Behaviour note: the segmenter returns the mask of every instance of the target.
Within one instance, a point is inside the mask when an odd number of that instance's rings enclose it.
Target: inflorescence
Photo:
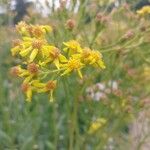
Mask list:
[[[32,101],[32,92],[43,93],[49,93],[50,97],[50,101],[53,101],[53,93],[56,87],[57,82],[60,77],[76,72],[80,76],[78,77],[83,78],[81,70],[89,66],[98,67],[96,68],[104,69],[105,67],[104,63],[102,59],[102,55],[99,51],[93,50],[87,47],[83,48],[81,46],[76,40],[71,40],[63,43],[63,48],[61,49],[57,47],[53,44],[50,44],[47,39],[47,34],[52,32],[52,27],[47,25],[29,25],[24,22],[20,22],[16,27],[17,32],[21,35],[21,38],[13,41],[13,45],[11,51],[13,56],[20,58],[21,62],[18,66],[12,67],[11,72],[15,76],[23,78],[23,82],[21,86],[22,91],[25,93],[27,101]]]

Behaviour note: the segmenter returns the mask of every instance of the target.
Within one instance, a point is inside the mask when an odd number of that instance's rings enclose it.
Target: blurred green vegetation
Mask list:
[[[109,150],[111,146],[116,150],[124,150],[132,147],[134,140],[130,138],[130,127],[141,111],[149,111],[149,103],[144,99],[149,99],[150,93],[149,77],[150,71],[149,65],[150,63],[149,57],[150,53],[150,42],[149,34],[150,28],[149,17],[141,18],[134,12],[130,10],[130,5],[122,5],[117,9],[115,9],[110,13],[105,12],[105,9],[99,10],[98,5],[99,1],[94,1],[90,3],[80,0],[79,10],[75,13],[76,0],[70,4],[70,10],[63,7],[53,11],[49,16],[44,18],[37,13],[33,16],[23,18],[26,22],[36,24],[50,24],[53,28],[53,33],[48,37],[50,42],[54,43],[60,48],[62,47],[61,43],[74,38],[84,45],[100,51],[103,55],[104,61],[106,64],[106,69],[101,71],[90,69],[86,71],[83,80],[78,79],[75,75],[62,78],[55,93],[55,99],[54,103],[49,103],[47,95],[34,95],[33,99],[31,103],[27,103],[20,88],[21,80],[10,75],[10,68],[18,63],[20,60],[12,57],[10,51],[11,45],[11,41],[17,37],[15,30],[13,26],[0,26],[0,114],[0,150],[72,150],[102,150],[104,149]],[[92,123],[99,118],[103,118],[107,120],[106,124],[90,135],[88,131]],[[92,94],[100,93],[105,96],[97,100],[86,91],[98,83],[102,84],[107,87],[103,90],[96,89]],[[76,21],[73,29],[69,30],[67,22],[70,19]],[[99,15],[105,17],[103,23]],[[149,72],[145,73],[146,68],[149,68]],[[114,81],[117,86],[115,89],[114,85]],[[140,143],[136,148],[140,148]]]

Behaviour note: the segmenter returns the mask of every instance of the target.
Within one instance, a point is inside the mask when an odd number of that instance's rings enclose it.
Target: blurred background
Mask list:
[[[65,0],[54,0],[56,1],[50,0],[1,0],[0,3],[0,14],[1,18],[0,23],[2,25],[11,25],[16,24],[27,17],[34,17],[34,15],[41,15],[41,17],[48,17],[48,15],[52,15],[52,12],[55,10],[59,9],[64,2],[65,4]],[[101,0],[103,1],[98,1],[99,5],[99,9],[101,5],[102,6],[107,5],[107,10],[110,11],[114,8],[116,8],[120,6],[124,3],[127,3],[132,5],[132,9],[135,10],[136,10],[144,6],[144,5],[148,5],[150,4],[149,0],[111,0],[105,1],[107,0]],[[69,8],[70,6],[68,5],[71,5],[71,1],[69,0],[67,1],[66,2],[66,8],[70,9]],[[79,11],[78,10],[80,3],[81,2],[77,1],[75,11]],[[95,0],[92,2],[89,1],[89,5],[95,1],[96,2]],[[97,12],[99,11],[98,9]]]
[[[0,150],[93,150],[126,150],[127,148],[133,150],[150,150],[150,113],[149,109],[150,103],[150,56],[150,35],[149,31],[150,25],[149,21],[150,17],[139,17],[136,12],[144,6],[150,6],[150,0],[0,0]],[[72,147],[70,147],[70,130],[73,125],[72,115],[73,103],[74,90],[65,93],[65,87],[61,83],[56,93],[56,97],[57,101],[54,105],[49,103],[46,95],[34,95],[32,103],[26,103],[20,87],[20,80],[15,78],[10,75],[10,68],[15,65],[21,60],[12,57],[10,52],[12,40],[19,37],[15,30],[15,26],[19,21],[24,21],[30,24],[38,24],[51,25],[53,28],[53,32],[50,36],[50,41],[61,47],[61,43],[72,39],[76,39],[86,46],[99,50],[103,55],[106,68],[104,71],[88,72],[83,81],[78,80],[79,87],[75,83],[74,78],[69,78],[69,90],[71,86],[77,90],[80,86],[84,86],[84,90],[79,96],[79,107],[77,113],[77,117],[78,127],[77,131],[73,133],[74,138]],[[90,133],[88,131],[95,127],[93,124],[99,118],[102,125]],[[71,99],[67,107],[66,105],[66,99]],[[120,43],[122,36],[124,41]],[[103,120],[107,121],[103,126]]]

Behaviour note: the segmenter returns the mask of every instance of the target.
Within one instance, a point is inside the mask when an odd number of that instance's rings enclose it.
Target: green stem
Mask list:
[[[57,149],[58,133],[57,124],[57,119],[56,121],[57,115],[57,110],[55,109],[57,109],[55,101],[52,105],[53,109],[53,118],[54,132],[54,149]]]
[[[70,125],[72,125],[70,121],[71,121],[71,114],[70,116],[71,112],[70,109],[70,105],[69,101],[70,103],[69,93],[68,88],[69,90],[67,79],[65,80],[63,80],[63,85],[65,93],[66,102],[65,105],[66,103],[67,117],[67,122],[69,133],[69,150],[73,150],[73,141],[72,126]]]
[[[78,120],[78,95],[80,94],[77,93],[74,99],[74,104],[73,108],[74,106],[73,117],[74,125],[73,123],[74,128],[73,126],[74,131],[75,139],[74,137],[75,141],[75,149],[79,149],[79,141],[78,143],[79,139],[79,133]]]

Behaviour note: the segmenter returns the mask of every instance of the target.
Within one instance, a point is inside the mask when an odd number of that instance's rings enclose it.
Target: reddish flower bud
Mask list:
[[[19,75],[20,71],[18,66],[14,66],[16,67],[12,67],[10,70],[10,74],[13,76],[17,77]]]
[[[68,29],[73,29],[75,26],[75,20],[71,19],[69,19],[68,21],[67,19],[66,25]]]
[[[20,46],[21,42],[21,40],[20,39],[16,39],[12,41],[12,47]]]
[[[34,63],[32,63],[27,66],[28,71],[32,74],[37,74],[38,72],[38,66]]]
[[[51,80],[47,82],[46,87],[47,91],[54,90],[56,87],[56,82]]]
[[[27,92],[30,87],[31,86],[27,83],[22,83],[21,88],[21,89],[25,94]]]

